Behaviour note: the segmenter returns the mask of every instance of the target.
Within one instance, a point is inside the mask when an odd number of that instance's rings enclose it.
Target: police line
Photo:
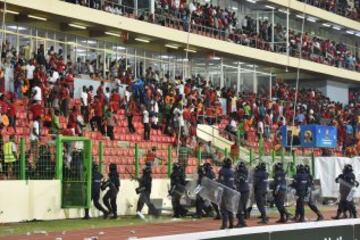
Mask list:
[[[296,223],[281,225],[276,225],[262,226],[243,228],[222,230],[201,232],[189,233],[163,236],[144,238],[139,238],[143,240],[180,240],[218,240],[222,239],[231,240],[239,239],[254,240],[330,240],[355,240],[360,239],[360,219],[343,219],[345,220],[328,221],[305,223]]]

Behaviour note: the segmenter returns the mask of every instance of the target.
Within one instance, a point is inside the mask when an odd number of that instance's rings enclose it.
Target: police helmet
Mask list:
[[[352,172],[353,170],[352,165],[348,164],[347,163],[344,167],[344,171],[347,172]]]
[[[243,171],[242,170],[246,169],[246,166],[244,162],[243,161],[239,163],[237,167],[238,172],[239,171]]]
[[[176,162],[174,163],[173,164],[173,169],[174,171],[179,169],[180,168],[180,164]]]
[[[212,169],[211,163],[207,162],[203,164],[204,168],[207,169]]]
[[[258,170],[260,170],[265,171],[266,169],[266,164],[264,162],[260,162],[258,165]]]
[[[277,163],[276,163],[274,167],[275,171],[279,171],[283,170],[283,163],[279,162]]]
[[[297,164],[296,171],[299,172],[304,172],[305,168],[303,164],[299,164],[298,166]]]
[[[92,168],[94,171],[98,170],[98,164],[95,162],[92,163]]]
[[[109,171],[112,172],[116,172],[117,168],[117,165],[115,163],[111,163],[109,166]]]
[[[225,160],[224,158],[223,167],[227,168],[231,168],[232,164],[232,162],[230,158],[226,158]]]

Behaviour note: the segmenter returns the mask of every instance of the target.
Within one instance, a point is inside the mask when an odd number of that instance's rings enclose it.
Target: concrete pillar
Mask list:
[[[257,75],[256,66],[254,66],[253,69],[253,93],[257,93],[258,83]]]

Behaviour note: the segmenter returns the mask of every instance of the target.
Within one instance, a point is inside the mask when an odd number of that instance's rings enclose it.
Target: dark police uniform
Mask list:
[[[307,201],[307,203],[311,210],[315,212],[317,214],[318,218],[317,220],[319,221],[323,219],[322,215],[313,201],[311,193],[311,189],[313,185],[313,180],[311,175],[309,172],[309,168],[302,165],[297,166],[297,172],[294,178],[294,182],[292,183],[292,187],[296,189],[296,194],[298,197],[296,204],[296,211],[295,220],[299,221],[300,222],[304,222],[305,220],[305,215],[304,217],[305,212],[304,207],[305,201]],[[306,200],[307,196],[310,199]]]
[[[289,214],[286,209],[284,205],[285,204],[286,190],[287,186],[286,185],[286,174],[283,168],[283,164],[278,162],[275,166],[274,171],[273,182],[271,188],[273,192],[274,200],[276,206],[278,210],[280,215],[280,219],[276,222],[279,223],[284,223],[288,221]]]
[[[343,173],[338,176],[335,180],[338,183],[340,183],[339,192],[340,190],[340,199],[337,211],[337,215],[332,219],[339,219],[341,214],[342,213],[346,214],[346,210],[350,212],[350,216],[356,218],[357,214],[355,206],[353,200],[351,196],[349,198],[349,194],[353,194],[351,192],[353,187],[357,187],[359,184],[356,180],[355,176],[353,173],[352,165],[346,164],[343,170]]]
[[[108,179],[102,183],[101,188],[104,191],[106,188],[110,188],[109,189],[104,196],[103,199],[104,204],[108,210],[108,212],[112,212],[113,214],[112,218],[114,219],[117,218],[117,205],[116,201],[118,192],[119,192],[120,182],[116,164],[110,164],[109,166],[109,170]]]
[[[151,214],[157,216],[159,215],[159,211],[153,204],[150,200],[151,191],[152,187],[151,166],[151,162],[147,163],[146,162],[146,166],[143,170],[143,174],[141,178],[137,179],[139,183],[139,187],[136,190],[137,193],[140,194],[139,197],[137,204],[137,212],[141,212],[145,203],[148,206],[150,215]]]
[[[103,176],[98,170],[96,164],[93,164],[92,173],[92,177],[91,194],[91,198],[93,202],[95,207],[104,214],[104,218],[106,218],[108,214],[108,213],[100,203],[99,204],[100,196],[101,181],[103,177]],[[84,219],[88,219],[90,218],[89,213],[89,209],[85,209],[85,214]]]
[[[259,223],[264,223],[265,225],[268,221],[268,217],[266,215],[265,204],[266,204],[267,184],[267,180],[269,175],[266,171],[266,167],[265,163],[261,163],[256,167],[253,178],[254,184],[254,188],[255,200],[258,208],[261,214],[261,219],[263,220]]]
[[[173,217],[177,218],[182,217],[186,215],[187,211],[182,205],[181,207],[180,200],[181,198],[184,193],[186,181],[185,183],[185,173],[183,169],[184,168],[179,165],[180,164],[174,163],[173,168],[173,170],[170,176],[170,185],[171,189],[170,189],[169,193],[172,198],[172,205],[174,214]]]
[[[243,227],[247,226],[245,220],[245,215],[247,210],[246,206],[249,198],[250,189],[248,180],[249,174],[248,170],[245,165],[244,162],[241,162],[236,169],[235,174],[235,183],[237,191],[240,192],[240,196],[239,209],[237,215],[238,220],[237,227]]]
[[[196,197],[196,213],[195,217],[199,218],[205,215],[205,216],[209,216],[211,214],[212,208],[215,210],[216,214],[215,219],[220,219],[220,213],[218,207],[215,203],[211,203],[211,205],[206,206],[206,202],[198,194]],[[216,178],[216,176],[213,170],[210,163],[205,163],[205,164],[199,167],[198,170],[198,180],[197,182],[200,186],[203,177],[206,177],[212,180]]]
[[[223,167],[220,169],[218,178],[218,182],[232,189],[235,189],[234,182],[234,172],[231,168],[232,163],[230,159],[225,159],[224,162]],[[222,216],[222,224],[221,229],[232,228],[234,227],[233,220],[233,213],[227,210],[225,207],[224,202],[225,202],[223,199],[220,209]],[[229,225],[228,227],[228,223],[229,221]]]

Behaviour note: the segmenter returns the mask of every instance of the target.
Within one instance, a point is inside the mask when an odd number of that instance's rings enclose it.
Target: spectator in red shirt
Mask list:
[[[135,133],[136,131],[132,122],[134,114],[137,112],[137,106],[135,101],[133,97],[131,97],[127,107],[126,109],[126,113],[128,124],[128,129],[130,133]]]
[[[100,96],[104,95],[104,83],[102,80],[99,86],[96,91],[96,93],[99,97]]]
[[[0,97],[0,113],[2,114],[6,114],[8,110],[8,103],[6,101],[5,95],[2,94]]]
[[[105,134],[105,130],[103,124],[103,114],[104,116],[103,110],[104,106],[98,95],[96,95],[95,98],[93,105],[94,115],[90,122],[91,124],[92,131],[95,131],[95,124],[96,126],[98,131],[100,131],[104,136]]]
[[[114,113],[117,113],[120,107],[121,96],[120,95],[116,89],[113,89],[110,97],[110,104],[109,102],[110,107]]]
[[[33,104],[30,107],[29,111],[32,115],[32,119],[33,121],[38,118],[40,118],[40,120],[43,113],[43,108],[41,104],[42,103],[37,102]]]
[[[146,155],[146,163],[151,162],[149,163],[153,163],[155,161],[156,155],[156,147],[152,147],[151,151],[150,149],[149,149]]]
[[[74,93],[74,78],[73,74],[71,70],[69,70],[69,71],[66,75],[65,77],[65,81],[68,85],[69,86],[70,96],[73,97]]]

